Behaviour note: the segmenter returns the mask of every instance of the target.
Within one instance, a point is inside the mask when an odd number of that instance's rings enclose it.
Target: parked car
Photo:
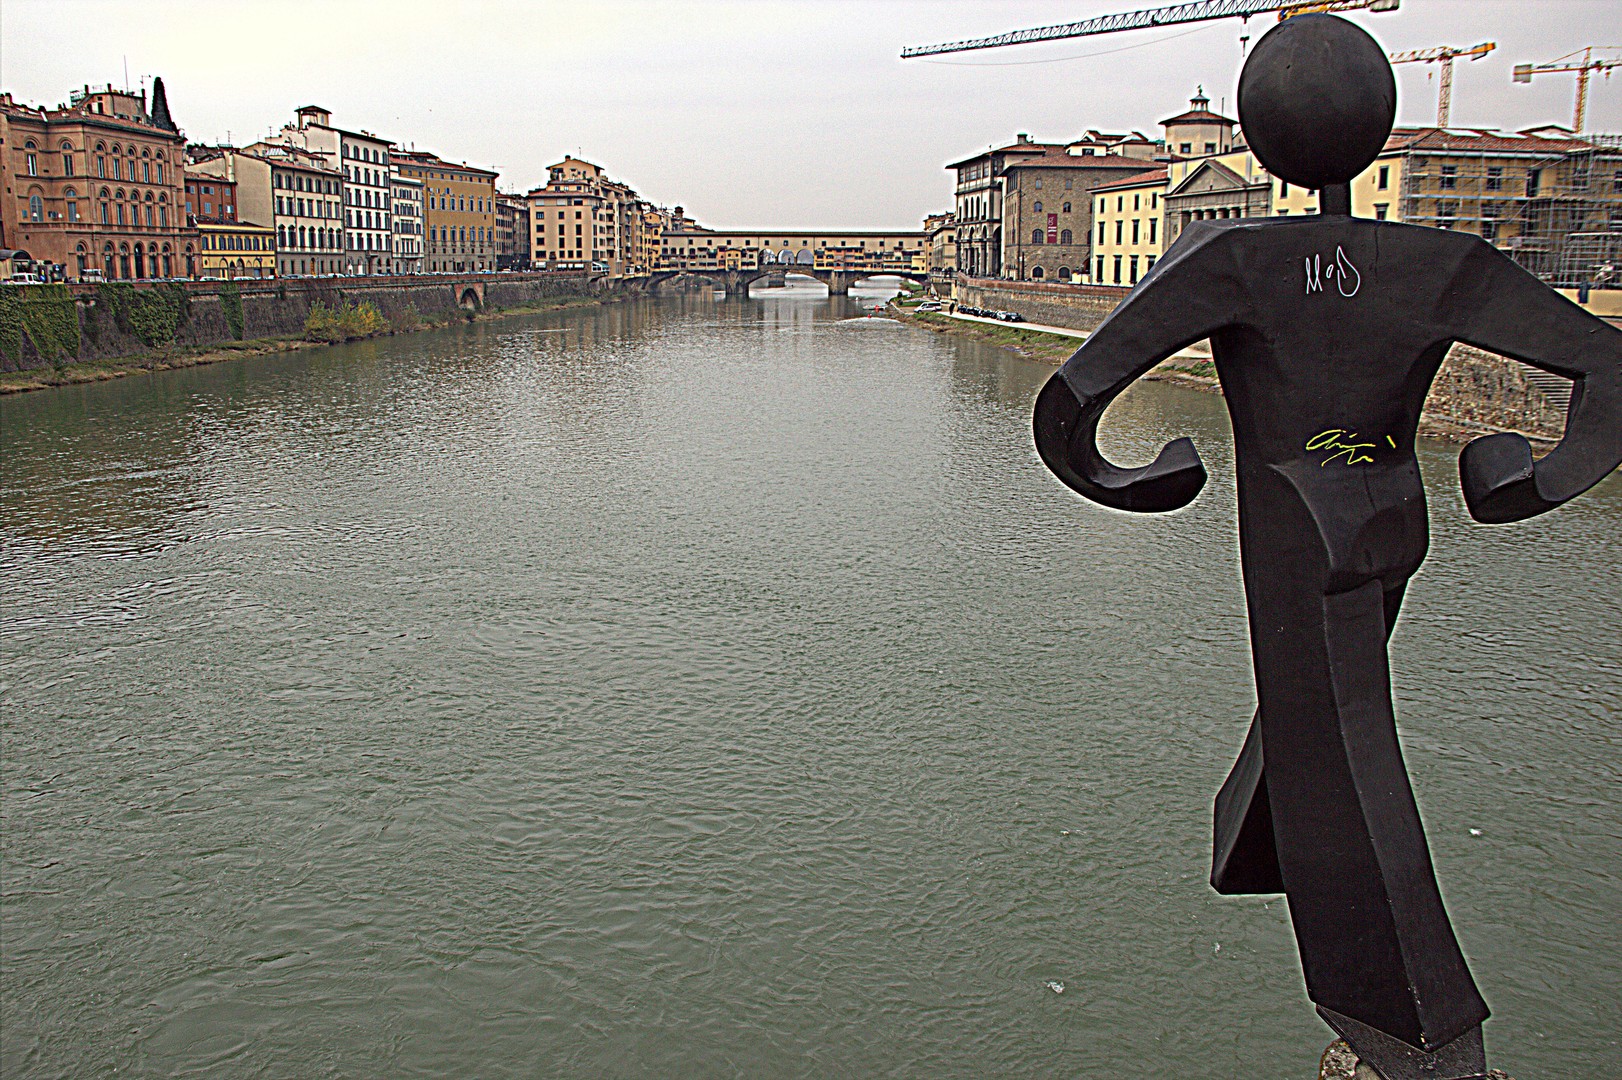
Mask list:
[[[943,305],[938,301],[925,301],[917,305],[916,310],[920,312],[937,312],[943,310]]]
[[[99,283],[104,281],[104,275],[102,270],[93,268],[87,268],[80,273],[78,280],[82,283]]]
[[[44,278],[40,274],[25,272],[15,272],[6,280],[6,284],[15,285],[26,285],[45,284]]]
[[[1010,311],[997,311],[993,313],[993,317],[1001,321],[1010,322],[1022,322],[1026,321],[1022,315],[1016,312]]]

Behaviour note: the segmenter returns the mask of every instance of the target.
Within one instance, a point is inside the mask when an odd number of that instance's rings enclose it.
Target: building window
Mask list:
[[[1289,188],[1287,181],[1280,180],[1279,191],[1280,198],[1284,198],[1288,196]]]
[[[1123,244],[1124,220],[1118,219],[1115,223],[1115,244],[1119,245]]]
[[[76,221],[80,220],[76,199],[77,197],[76,190],[70,187],[65,190],[64,195],[66,202],[66,216],[68,221]]]
[[[64,141],[61,145],[63,168],[63,175],[68,176],[74,176],[74,165],[71,145]]]
[[[1504,171],[1502,167],[1488,167],[1487,172],[1486,189],[1495,191],[1502,189],[1503,183],[1503,173]]]
[[[1439,185],[1442,190],[1451,190],[1456,188],[1457,184],[1457,167],[1445,165],[1440,167],[1440,176]]]
[[[1217,143],[1213,142],[1205,142],[1205,154],[1215,154],[1217,151]]]
[[[1039,199],[1033,203],[1033,211],[1037,213],[1043,212],[1043,204]]]
[[[1106,237],[1106,222],[1100,221],[1098,224],[1098,243],[1101,245],[1105,243]]]
[[[1062,212],[1066,213],[1070,213],[1072,210],[1072,204],[1069,202],[1064,202],[1062,205]]]
[[[34,221],[43,221],[43,202],[40,194],[29,195],[28,204],[29,208],[28,213],[29,220]]]
[[[1158,218],[1149,218],[1148,243],[1152,245],[1156,243],[1156,235]]]
[[[1192,152],[1192,144],[1188,142],[1180,143],[1179,149],[1179,153],[1183,155],[1190,155]],[[1119,280],[1119,275],[1117,275],[1117,280]]]
[[[1072,190],[1073,182],[1071,178],[1066,178],[1064,184],[1064,189],[1068,191]],[[1060,273],[1064,273],[1063,267]]]
[[[1064,245],[1070,245],[1073,241],[1073,236],[1072,231],[1068,229],[1063,229],[1060,234],[1060,243]]]
[[[1134,218],[1131,223],[1131,243],[1136,246],[1140,241],[1139,233],[1140,229],[1140,219]]]
[[[1138,280],[1139,257],[1135,255],[1130,257],[1130,283],[1135,285]]]
[[[1032,230],[1031,241],[1032,245],[1040,245],[1043,241],[1043,230],[1039,228]]]
[[[1123,256],[1119,255],[1115,255],[1113,261],[1113,282],[1119,285],[1122,281]]]
[[[1388,208],[1389,204],[1383,203],[1376,203],[1374,206],[1375,220],[1387,220]]]
[[[1097,268],[1095,276],[1101,284],[1103,280],[1105,271],[1105,258],[1101,255],[1096,258]]]
[[[1038,267],[1033,268],[1031,277],[1035,280],[1042,280],[1044,277],[1044,271],[1042,267],[1038,266]]]

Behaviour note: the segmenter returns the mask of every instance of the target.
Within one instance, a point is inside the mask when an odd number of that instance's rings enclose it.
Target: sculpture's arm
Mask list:
[[[1463,266],[1466,273],[1454,295],[1468,304],[1454,337],[1461,342],[1507,356],[1574,380],[1565,432],[1554,450],[1534,463],[1526,438],[1506,432],[1479,438],[1468,444],[1460,456],[1461,481],[1469,511],[1479,521],[1493,523],[1516,521],[1550,510],[1587,490],[1622,464],[1622,332],[1565,299],[1483,241]]]
[[[1095,444],[1099,421],[1110,403],[1140,376],[1173,353],[1236,321],[1243,300],[1222,254],[1221,230],[1193,223],[1164,257],[1046,384],[1036,400],[1033,419],[1035,445],[1045,465],[1068,486],[1094,502],[1117,509],[1144,512],[1171,511],[1186,505],[1199,493],[1207,477],[1204,466],[1190,439],[1180,438],[1166,445],[1152,464],[1139,468],[1120,468],[1103,457]]]

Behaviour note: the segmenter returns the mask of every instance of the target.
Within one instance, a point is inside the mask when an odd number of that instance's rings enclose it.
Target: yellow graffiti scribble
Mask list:
[[[1364,451],[1372,450],[1377,444],[1370,442],[1352,442],[1360,437],[1358,433],[1342,429],[1329,429],[1309,439],[1305,445],[1305,451],[1330,451],[1330,455],[1320,462],[1320,468],[1339,458],[1343,458],[1342,463],[1348,465],[1374,462],[1373,455]]]

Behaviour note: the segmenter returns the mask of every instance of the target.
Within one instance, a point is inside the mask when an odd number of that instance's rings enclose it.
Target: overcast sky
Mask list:
[[[366,129],[407,145],[499,170],[503,190],[527,191],[564,153],[579,153],[657,202],[682,205],[701,222],[722,227],[916,227],[923,213],[950,208],[952,187],[942,164],[1023,133],[1058,142],[1092,128],[1160,133],[1156,122],[1183,109],[1198,83],[1230,116],[1244,33],[1258,38],[1275,19],[1226,20],[910,61],[899,60],[899,49],[1155,6],[1152,0],[439,0],[5,0],[0,5],[0,87],[31,104],[54,106],[85,83],[123,83],[163,76],[174,117],[192,140],[250,142],[291,119],[294,107],[314,103],[331,109],[336,125]],[[1572,121],[1575,75],[1545,74],[1528,86],[1510,83],[1514,63],[1543,63],[1588,45],[1622,45],[1622,0],[1405,0],[1396,14],[1350,14],[1391,51],[1495,41],[1499,48],[1483,60],[1455,64],[1453,125],[1516,128]],[[1399,65],[1399,124],[1434,122],[1436,65]],[[1588,130],[1622,133],[1622,76],[1591,81]]]

